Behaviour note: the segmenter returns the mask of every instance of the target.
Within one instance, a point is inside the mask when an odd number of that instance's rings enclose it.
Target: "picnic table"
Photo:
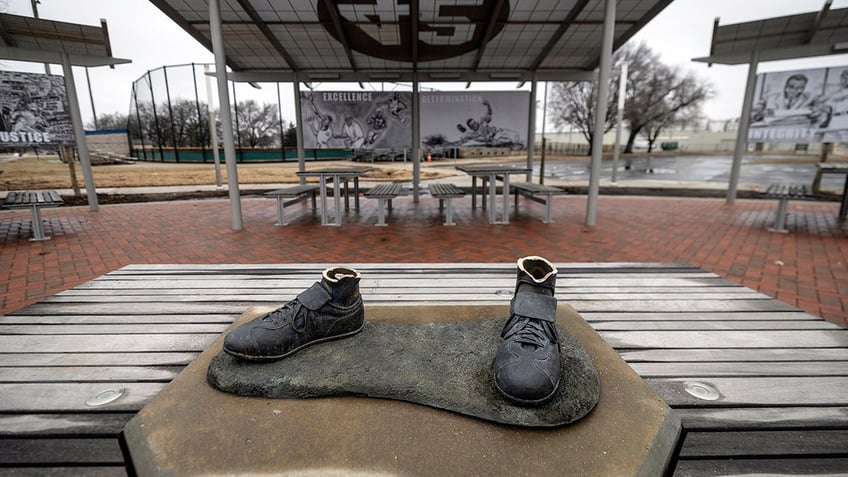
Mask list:
[[[819,318],[706,271],[683,264],[631,263],[558,263],[557,298],[571,305],[680,416],[684,429],[679,450],[670,464],[674,476],[746,474],[813,475],[848,472],[848,332]],[[119,435],[125,424],[250,306],[278,306],[315,282],[327,264],[223,265],[132,265],[120,269],[0,318],[0,474],[53,475],[126,475],[130,473]],[[509,301],[515,282],[515,263],[377,264],[351,264],[362,272],[361,290],[367,307],[376,305],[457,304],[503,305]],[[561,474],[569,469],[552,469],[552,473]]]
[[[527,174],[532,171],[529,167],[509,164],[473,164],[471,165],[462,165],[456,166],[456,169],[472,176],[472,208],[476,208],[476,181],[479,176],[481,178],[482,198],[482,205],[485,209],[486,185],[487,180],[489,185],[489,203],[488,218],[490,224],[509,224],[509,199],[510,175],[515,174]],[[500,222],[496,221],[495,200],[497,190],[496,183],[497,180],[503,180],[502,195],[502,219]]]
[[[56,191],[48,190],[43,191],[16,191],[8,192],[3,203],[3,207],[8,209],[27,208],[31,209],[31,224],[33,235],[30,241],[41,241],[48,240],[51,238],[45,235],[40,213],[40,208],[45,207],[57,207],[64,204],[63,200]]]
[[[296,174],[301,177],[317,177],[319,181],[320,193],[321,224],[338,226],[342,225],[340,202],[341,193],[340,188],[340,183],[343,183],[344,189],[344,196],[345,210],[349,210],[349,196],[348,181],[352,179],[354,183],[354,205],[355,209],[359,210],[359,177],[369,171],[374,169],[371,167],[359,166],[361,167],[329,167],[297,172]],[[333,182],[334,192],[334,209],[335,213],[334,222],[329,222],[327,208],[327,181]]]

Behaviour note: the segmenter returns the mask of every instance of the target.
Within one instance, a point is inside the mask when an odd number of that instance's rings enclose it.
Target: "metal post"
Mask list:
[[[235,81],[232,84],[232,97],[235,127],[237,151],[238,162],[244,162],[243,150],[243,146],[241,142],[241,137],[240,124],[238,116],[238,103],[237,99],[235,85]]]
[[[79,154],[87,195],[88,204],[91,211],[99,211],[99,206],[94,181],[88,148],[85,137],[72,68],[69,57],[67,53],[62,53],[62,63],[67,100],[69,106],[74,134]]]
[[[163,66],[163,75],[165,82],[166,90],[166,94],[168,109],[172,131],[173,148],[175,155],[175,162],[179,163],[180,161],[179,155],[176,123],[174,121],[174,117],[170,93],[169,81],[167,73],[167,66]]]
[[[742,108],[737,135],[726,201],[727,204],[734,204],[736,197],[741,168],[742,157],[747,148],[748,140],[748,132],[752,107],[754,89],[756,80],[756,74],[759,58],[759,52],[756,50],[752,50]]]
[[[198,125],[202,125],[202,114],[199,101],[199,96],[197,84],[196,70],[196,66],[193,62],[191,65],[194,91],[195,95],[195,105],[197,116]],[[202,141],[198,141],[199,138],[193,138],[192,142],[200,142],[202,162],[205,163],[207,162],[206,157],[206,152],[205,145]],[[195,144],[189,144],[192,146]]]
[[[282,157],[282,162],[285,162],[286,157],[285,142],[285,131],[284,124],[281,107],[280,83],[278,81],[276,84],[276,88],[278,107],[278,112],[280,128],[281,149]]]
[[[85,71],[88,90],[89,94],[93,117],[93,121],[95,130],[99,129],[97,122],[97,118],[94,101],[93,102],[93,97],[90,78],[89,73],[89,68],[85,66]],[[45,64],[46,68],[48,66]],[[48,73],[49,75],[49,70]]]
[[[206,83],[207,99],[209,114],[209,125],[211,146],[213,151],[213,156],[216,178],[216,188],[222,188],[222,177],[217,139],[217,134],[215,126],[215,115],[213,105],[213,100],[211,79],[208,74],[210,70],[209,65],[204,65]]]
[[[160,161],[163,162],[165,161],[164,156],[164,151],[162,147],[163,137],[161,132],[161,128],[159,124],[159,119],[156,107],[155,101],[155,97],[154,92],[152,86],[152,80],[151,75],[148,69],[147,76],[147,81],[151,96],[151,102],[155,127],[156,129],[157,141],[156,139],[157,144],[160,154]]]
[[[526,175],[526,182],[532,182],[532,168],[534,156],[535,142],[535,127],[537,82],[534,74],[531,84],[528,126],[527,155],[527,168],[529,169]]]
[[[147,156],[146,147],[144,140],[144,131],[142,128],[142,124],[139,109],[137,96],[136,81],[132,85],[133,103],[135,106],[137,125],[139,136],[141,143],[141,152],[144,160],[147,160]]]
[[[233,140],[232,119],[229,109],[229,98],[227,86],[227,69],[225,60],[220,8],[219,0],[209,0],[210,30],[215,61],[216,76],[221,118],[225,162],[227,167],[229,196],[231,205],[232,225],[232,230],[243,230],[243,224],[234,144]]]
[[[294,100],[297,126],[296,131],[298,166],[298,171],[305,171],[305,157],[303,136],[304,132],[303,130],[304,126],[302,119],[302,111],[299,74],[295,73],[294,76],[295,76],[293,84],[294,90]],[[298,181],[302,185],[306,183],[305,178],[301,176]]]
[[[540,164],[539,183],[544,185],[544,178],[546,151],[547,146],[546,141],[545,131],[546,127],[546,113],[548,90],[548,83],[546,80],[544,90],[543,110],[542,127],[542,149],[541,153]]]
[[[612,185],[617,183],[617,170],[620,151],[620,143],[623,119],[623,113],[625,102],[626,88],[626,84],[628,72],[628,63],[622,63],[619,85],[616,126],[613,159],[613,164],[611,180]]]
[[[40,2],[40,0],[31,0],[31,6],[34,18],[39,18],[38,9],[37,11],[37,6]],[[51,74],[50,66],[49,63],[44,63],[45,71],[46,74],[49,75]]]
[[[412,86],[412,143],[413,177],[413,201],[416,205],[419,201],[420,188],[420,163],[421,159],[420,155],[420,111],[419,82],[418,73],[414,71]]]
[[[588,198],[585,225],[590,226],[596,225],[597,205],[599,190],[599,184],[603,147],[603,139],[608,97],[608,85],[612,60],[612,48],[615,18],[615,10],[616,4],[615,0],[605,0],[605,9],[602,46],[600,60],[599,76],[597,86],[597,101],[595,111],[595,121],[593,130],[592,157],[588,193]]]

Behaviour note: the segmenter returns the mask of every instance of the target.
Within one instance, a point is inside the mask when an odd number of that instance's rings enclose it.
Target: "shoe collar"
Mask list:
[[[543,283],[552,276],[557,274],[557,269],[551,262],[544,258],[539,256],[527,256],[518,259],[517,264],[518,268],[534,281],[538,283]],[[542,269],[546,268],[550,270],[541,277],[535,275],[539,273],[538,264],[535,268],[534,266],[532,271],[527,269],[527,265],[531,264],[534,262],[542,262]]]
[[[358,279],[362,277],[359,271],[349,267],[332,267],[325,269],[322,273],[322,278],[329,283],[338,283],[345,278],[353,278]]]

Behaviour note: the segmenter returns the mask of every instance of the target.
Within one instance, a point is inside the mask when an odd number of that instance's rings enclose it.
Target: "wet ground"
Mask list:
[[[619,159],[617,176],[619,180],[645,179],[679,181],[696,181],[728,184],[732,162],[732,155],[682,155],[680,156],[642,156],[631,159],[631,168],[625,169],[627,158]],[[756,155],[743,157],[739,183],[766,185],[773,183],[793,183],[812,184],[816,171],[816,158],[806,157]],[[587,156],[586,161],[546,159],[545,170],[545,177],[570,180],[588,180],[589,174],[590,160]],[[840,189],[845,182],[842,175],[823,175],[822,180],[822,187]],[[605,161],[602,165],[601,177],[609,179],[612,175],[612,161]],[[534,175],[538,175],[540,167],[538,157],[534,166]]]

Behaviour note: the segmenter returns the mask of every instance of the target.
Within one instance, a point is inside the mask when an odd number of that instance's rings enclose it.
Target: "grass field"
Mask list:
[[[92,168],[95,183],[98,188],[192,185],[215,185],[215,164],[184,164],[139,162],[125,165],[99,165]],[[44,156],[26,155],[22,157],[9,155],[0,157],[0,190],[72,189],[69,166],[63,163],[55,156]],[[299,179],[296,175],[298,163],[252,163],[238,165],[238,177],[241,184],[297,183]],[[375,170],[365,174],[364,179],[375,181],[412,181],[412,172],[398,165],[381,165],[374,165]],[[442,173],[422,170],[421,179],[438,178]],[[77,182],[84,189],[82,170],[78,162],[75,166]],[[325,166],[329,163],[307,163],[307,169]],[[221,168],[223,184],[227,181],[226,168],[222,163]]]

